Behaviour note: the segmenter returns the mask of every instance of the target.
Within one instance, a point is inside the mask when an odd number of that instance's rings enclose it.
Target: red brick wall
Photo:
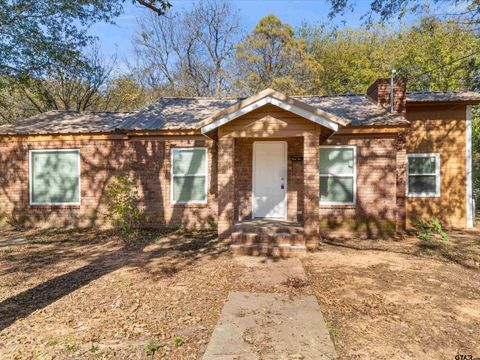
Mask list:
[[[251,219],[252,215],[252,185],[253,177],[252,173],[253,151],[253,142],[261,140],[253,138],[237,138],[235,142],[235,212],[234,217],[235,221],[242,221]],[[298,137],[294,138],[271,138],[272,141],[287,141],[287,218],[291,221],[302,221],[302,214],[296,213],[300,210],[303,214],[303,167],[301,161],[292,161],[291,156],[303,156],[303,138]],[[262,138],[261,141],[266,141]]]
[[[121,140],[88,140],[66,141],[24,142],[0,142],[0,213],[11,214],[17,218],[25,217],[30,224],[38,226],[45,224],[59,226],[69,225],[88,226],[105,224],[105,188],[111,182],[114,175],[119,172],[130,172],[137,180],[139,189],[143,200],[141,206],[149,216],[150,225],[175,227],[180,225],[201,227],[208,226],[211,219],[216,221],[217,205],[217,179],[216,162],[211,160],[216,153],[216,143],[200,138],[163,140],[143,138],[133,138],[129,141]],[[79,148],[81,155],[81,206],[29,206],[28,151],[35,149],[61,149],[64,148]],[[209,151],[208,205],[170,205],[170,149],[176,146],[208,146]]]
[[[396,136],[386,135],[382,137],[368,136],[334,136],[322,145],[355,145],[357,149],[357,188],[356,205],[350,205],[320,206],[320,231],[323,236],[344,235],[355,233],[363,236],[374,237],[390,234],[395,231],[396,215],[396,177],[397,167],[396,144]]]
[[[386,109],[390,109],[391,103],[390,104],[391,86],[391,79],[386,78],[376,80],[367,90],[367,95],[372,99],[378,104],[386,108]],[[404,78],[400,77],[395,79],[394,80],[394,110],[404,116],[406,115],[406,82]]]
[[[130,140],[97,140],[30,142],[0,142],[0,212],[13,213],[16,217],[25,215],[34,226],[46,223],[57,226],[72,224],[81,226],[100,225],[104,223],[104,190],[116,172],[131,172],[137,179],[143,200],[141,204],[155,226],[207,226],[211,220],[216,221],[219,213],[219,224],[227,238],[230,224],[229,212],[235,211],[235,219],[249,219],[251,212],[252,152],[254,139],[226,139],[232,144],[225,144],[225,149],[234,151],[235,162],[220,154],[221,144],[199,137],[179,139],[151,139],[138,137]],[[384,137],[366,136],[333,136],[324,144],[337,145],[357,145],[357,204],[353,206],[321,206],[319,212],[320,233],[327,236],[354,232],[375,236],[395,230],[396,202],[397,140],[395,135],[385,135]],[[58,207],[54,206],[29,206],[28,195],[28,149],[79,148],[81,152],[81,206]],[[208,205],[170,205],[170,149],[175,146],[207,146],[209,151]],[[288,138],[288,164],[288,216],[291,221],[302,221],[301,216],[297,219],[297,211],[304,211],[304,186],[303,179],[304,163],[291,161],[291,155],[304,155],[304,138]],[[222,204],[217,204],[217,186],[230,194]],[[223,176],[217,182],[217,166]],[[217,165],[217,151],[219,160]]]
[[[234,170],[235,138],[220,138],[218,142],[218,169],[219,173],[218,180],[218,192],[222,195],[218,197],[218,230],[219,238],[224,241],[229,241],[234,220],[235,183]]]

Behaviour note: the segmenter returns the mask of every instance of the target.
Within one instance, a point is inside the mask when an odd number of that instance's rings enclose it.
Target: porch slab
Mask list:
[[[283,359],[287,360],[298,359],[336,359],[337,355],[324,321],[319,305],[314,296],[298,296],[294,297],[284,294],[279,294],[236,292],[231,292],[228,299],[223,308],[220,319],[213,333],[203,358],[205,360],[232,360]]]

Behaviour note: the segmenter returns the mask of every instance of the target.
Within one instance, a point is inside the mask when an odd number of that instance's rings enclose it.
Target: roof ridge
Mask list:
[[[161,96],[158,101],[163,99],[167,99],[188,100],[198,100],[196,99],[205,100],[241,100],[246,98],[244,97],[233,97],[235,96],[227,97],[221,97],[201,96]]]
[[[52,109],[54,110],[49,110],[43,113],[39,113],[38,115],[54,112],[61,113],[65,113],[84,114],[131,114],[136,112],[139,110],[133,111],[93,111],[89,110],[81,111],[72,110],[56,109]]]
[[[238,101],[247,99],[249,97],[240,96],[242,97],[233,97],[235,96],[227,97],[219,97],[203,96],[205,97],[199,96],[189,96],[191,97],[185,96],[163,96],[159,97],[157,101],[161,101],[162,99],[183,100],[219,100],[217,101],[226,100],[238,100]],[[353,93],[351,94],[319,94],[297,95],[286,95],[292,98],[320,97],[347,97],[362,96],[366,95],[362,93]]]

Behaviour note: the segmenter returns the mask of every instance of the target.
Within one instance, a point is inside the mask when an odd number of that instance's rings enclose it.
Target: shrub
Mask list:
[[[106,192],[108,200],[108,215],[112,220],[113,225],[118,228],[122,236],[128,236],[132,234],[134,230],[139,226],[144,217],[143,213],[138,206],[140,199],[139,193],[134,180],[127,175],[123,174],[120,174],[115,176],[114,180],[107,188]]]
[[[150,339],[148,340],[147,340],[144,351],[145,355],[145,356],[149,356],[153,357],[155,354],[156,353],[161,350],[161,347],[158,341],[154,339]]]
[[[10,214],[2,216],[0,221],[4,221],[12,228],[17,231],[22,231],[26,229],[28,220],[28,216],[24,214]]]
[[[179,336],[174,336],[173,338],[173,342],[174,346],[179,347],[183,345],[184,344],[184,340]]]
[[[420,239],[426,241],[430,241],[434,239],[434,234],[437,234],[444,241],[448,241],[448,236],[444,231],[442,226],[438,220],[430,219],[432,220],[418,220],[415,222],[415,226],[418,230],[416,236]]]

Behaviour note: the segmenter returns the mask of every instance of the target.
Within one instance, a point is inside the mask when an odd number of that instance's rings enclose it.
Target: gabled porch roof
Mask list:
[[[271,89],[267,89],[246,99],[240,101],[218,112],[201,122],[198,127],[203,134],[210,132],[232,121],[237,118],[268,104],[276,106],[284,110],[295,114],[333,131],[337,131],[342,126],[348,125],[350,121],[346,119],[320,109],[311,106],[301,101]]]

